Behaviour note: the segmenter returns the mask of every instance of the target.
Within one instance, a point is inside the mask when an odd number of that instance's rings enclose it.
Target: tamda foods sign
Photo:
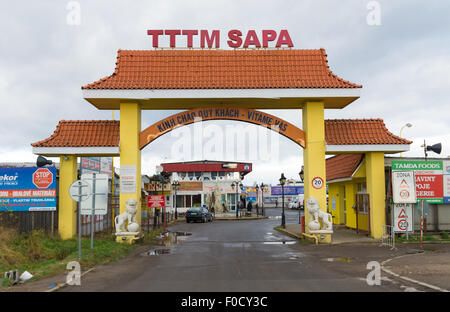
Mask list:
[[[443,178],[443,161],[392,161],[392,167],[393,175],[395,171],[409,171],[414,173],[416,192],[417,200],[425,200],[432,204],[442,204],[443,202],[444,191]]]
[[[152,37],[152,46],[156,48],[160,47],[161,40],[169,40],[169,48],[181,47],[194,48],[192,47],[207,48],[220,48],[221,40],[222,36],[225,36],[227,46],[231,48],[264,48],[273,47],[280,48],[285,47],[292,48],[293,44],[290,36],[287,30],[281,30],[277,32],[276,30],[263,30],[258,32],[254,30],[249,30],[245,32],[237,29],[230,30],[223,35],[220,30],[190,30],[172,29],[168,30],[158,29],[148,29],[147,34]]]

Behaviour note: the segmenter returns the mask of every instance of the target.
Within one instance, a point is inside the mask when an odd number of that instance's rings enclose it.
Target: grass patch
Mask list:
[[[78,239],[74,238],[66,240],[62,240],[59,236],[46,234],[41,231],[35,231],[27,235],[18,234],[14,229],[0,228],[0,278],[4,276],[4,272],[17,269],[21,273],[27,271],[34,275],[33,279],[37,279],[49,275],[64,272],[69,261],[79,261],[82,269],[99,264],[103,264],[121,259],[138,246],[147,243],[156,237],[160,232],[159,230],[148,233],[142,243],[132,245],[119,243],[115,242],[115,236],[110,234],[96,234],[94,241],[94,248],[90,249],[90,237],[82,238],[82,261],[78,260]],[[4,287],[9,285],[9,281],[1,278],[0,285]]]
[[[450,242],[450,240],[447,232],[442,232],[438,235],[424,234],[423,237],[423,241],[427,241],[446,242]],[[417,234],[412,235],[410,234],[407,241],[406,236],[407,235],[403,235],[399,237],[396,237],[396,242],[420,242],[420,235],[415,235]]]

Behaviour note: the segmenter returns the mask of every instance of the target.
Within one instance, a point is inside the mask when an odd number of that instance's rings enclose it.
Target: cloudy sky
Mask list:
[[[398,135],[401,127],[408,122],[414,126],[403,129],[402,136],[414,141],[409,152],[402,156],[423,156],[423,151],[420,146],[425,138],[428,145],[440,142],[444,145],[441,156],[450,156],[450,124],[447,120],[450,106],[450,47],[449,22],[450,1],[382,0],[378,1],[356,0],[228,1],[110,1],[91,0],[79,1],[29,1],[18,0],[11,2],[0,11],[1,42],[0,57],[0,81],[1,113],[0,142],[2,151],[0,161],[35,161],[36,156],[31,153],[30,143],[47,138],[54,130],[59,120],[94,119],[112,119],[112,111],[99,111],[82,98],[80,87],[113,73],[118,49],[151,49],[151,39],[147,34],[147,29],[219,29],[223,35],[231,29],[249,30],[287,29],[296,49],[325,48],[332,71],[347,80],[363,85],[360,99],[343,109],[326,111],[326,118],[382,118],[391,132]],[[240,160],[254,162],[253,173],[246,177],[246,183],[260,182],[275,183],[283,171],[287,177],[297,178],[302,162],[302,149],[283,137],[279,137],[278,148],[273,157],[265,157],[270,130],[259,131],[257,126],[245,126],[245,132],[258,131],[257,153],[246,150],[240,154],[234,150],[216,154],[218,160]],[[143,173],[152,174],[159,163],[204,158],[215,155],[191,153],[189,157],[173,151],[182,134],[174,132],[159,139],[145,148],[142,153]],[[223,131],[223,145],[227,144],[226,126],[235,127],[238,122],[204,122],[204,133],[210,134],[203,139],[205,149],[221,138],[210,133]],[[141,128],[145,127],[177,111],[144,111]],[[301,111],[286,110],[267,111],[301,127]],[[379,20],[371,19],[375,13],[373,3],[379,4]],[[246,143],[237,144],[236,149],[248,146],[254,138],[251,134]],[[194,131],[191,125],[184,130]],[[119,119],[119,112],[115,111],[115,118]],[[73,15],[79,6],[79,15]],[[220,47],[227,48],[223,41]]]

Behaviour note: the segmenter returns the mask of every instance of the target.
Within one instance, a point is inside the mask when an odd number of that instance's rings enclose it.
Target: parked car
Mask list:
[[[206,208],[202,207],[193,207],[188,209],[185,216],[187,224],[188,223],[192,221],[200,221],[204,223],[207,222],[205,221],[211,222],[213,221],[213,217],[211,213]]]

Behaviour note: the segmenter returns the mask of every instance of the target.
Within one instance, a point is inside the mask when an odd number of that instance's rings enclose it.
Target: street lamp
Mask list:
[[[412,128],[412,124],[411,123],[407,123],[401,127],[399,134],[400,137],[402,137],[402,133],[401,135],[403,129],[406,127],[410,128],[411,126]],[[400,153],[400,157],[402,157],[402,153]]]
[[[286,179],[284,175],[284,173],[282,173],[280,178],[279,180],[280,184],[282,187],[282,221],[281,225],[284,229],[285,227],[285,219],[284,202],[284,185],[286,181]]]
[[[258,206],[259,197],[258,195],[259,187],[257,183],[255,189],[256,187],[256,212],[258,218],[259,215],[259,204]]]
[[[235,211],[236,209],[236,218],[238,218],[238,210],[237,195],[239,187],[239,184],[237,182],[233,182],[232,181],[231,186],[234,191],[236,188],[235,198],[235,202],[236,206]]]
[[[301,171],[300,170],[299,175],[302,183],[304,180],[304,167],[302,164]]]
[[[425,141],[424,139],[424,144],[420,146],[424,148],[425,160],[426,162],[427,158],[427,151],[432,151],[438,154],[440,154],[442,150],[442,144],[440,143],[435,144],[431,146],[427,146]],[[423,240],[424,220],[426,224],[426,218],[424,219],[423,214],[423,207],[424,201],[422,198],[421,203],[421,227],[420,246],[421,250],[423,247],[422,242]]]
[[[264,190],[262,189],[266,186],[262,183],[261,184],[260,188],[261,186],[262,196],[262,215],[265,216],[264,203]]]
[[[172,186],[175,192],[175,198],[174,202],[175,208],[175,219],[178,219],[177,206],[177,191],[180,185],[180,184],[176,179],[172,184]]]

